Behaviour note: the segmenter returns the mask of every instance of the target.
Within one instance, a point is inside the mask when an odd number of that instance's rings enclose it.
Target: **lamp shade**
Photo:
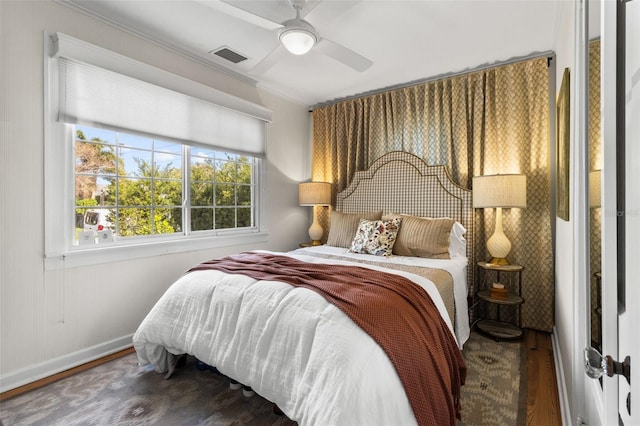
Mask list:
[[[330,205],[331,199],[331,184],[326,182],[308,182],[299,184],[299,204],[302,206],[312,206],[317,205],[326,206]]]
[[[591,171],[589,175],[589,206],[592,208],[601,207],[601,170],[597,170],[595,171]]]
[[[473,208],[493,208],[497,207],[508,208],[522,208],[526,207],[526,175],[516,174],[507,174],[503,175],[490,175],[473,177]]]

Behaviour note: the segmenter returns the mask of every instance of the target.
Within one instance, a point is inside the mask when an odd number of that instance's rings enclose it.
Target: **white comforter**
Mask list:
[[[266,281],[256,286],[256,280],[242,275],[229,275],[216,270],[189,272],[174,283],[147,315],[132,338],[140,365],[152,364],[159,373],[167,371],[171,354],[190,354],[253,389],[268,400],[277,404],[289,418],[303,425],[384,425],[417,424],[399,378],[388,357],[376,342],[349,319],[344,313],[313,291],[274,281]],[[408,273],[393,271],[425,287],[452,331],[446,310],[434,285],[424,278]],[[350,262],[323,259],[297,254],[276,253],[309,262],[346,264]]]
[[[320,245],[296,250],[294,253],[303,254],[312,254],[316,253],[344,257],[342,258],[365,259],[373,262],[382,263],[389,263],[407,266],[414,266],[444,270],[450,273],[454,283],[455,322],[454,327],[455,334],[461,350],[464,343],[468,340],[470,333],[470,328],[467,298],[468,294],[467,275],[467,258],[463,257],[453,257],[450,259],[437,259],[403,256],[391,256],[387,257],[356,253],[349,252],[348,249],[326,245]]]

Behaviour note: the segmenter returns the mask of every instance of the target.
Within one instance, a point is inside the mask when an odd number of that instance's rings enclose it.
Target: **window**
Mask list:
[[[252,200],[254,186],[252,180],[254,166],[252,157],[215,151],[210,149],[200,149],[192,148],[190,158],[190,202],[191,208],[190,215],[191,223],[190,230],[195,231],[214,229],[251,228],[254,224],[253,214],[254,208]]]
[[[47,75],[45,82],[46,113],[45,128],[45,266],[53,268],[119,260],[151,255],[265,241],[264,172],[261,166],[265,151],[265,124],[270,120],[271,112],[263,107],[57,32],[44,40]]]
[[[95,232],[89,238],[98,238],[97,231],[110,230],[116,239],[164,234],[190,234],[191,232],[255,228],[254,175],[257,160],[250,156],[221,151],[206,147],[193,146],[157,138],[78,125],[74,127],[75,215],[80,216],[82,226],[76,228],[73,236],[74,244],[78,243],[80,232]]]

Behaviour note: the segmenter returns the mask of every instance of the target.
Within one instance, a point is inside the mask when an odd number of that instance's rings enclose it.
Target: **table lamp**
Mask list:
[[[494,233],[487,241],[487,249],[491,257],[489,263],[503,265],[510,264],[506,258],[511,249],[511,243],[504,233],[502,225],[502,208],[522,208],[526,207],[526,175],[506,174],[504,175],[490,175],[473,177],[473,208],[496,208],[496,221]]]
[[[326,182],[307,182],[299,184],[299,202],[300,206],[329,206],[331,201],[331,184]],[[321,239],[323,234],[323,230],[317,219],[315,208],[313,209],[313,222],[309,229],[309,234],[311,241],[311,245],[321,245]]]

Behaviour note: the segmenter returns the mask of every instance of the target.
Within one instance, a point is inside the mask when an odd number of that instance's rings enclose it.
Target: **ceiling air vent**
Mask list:
[[[243,61],[248,59],[248,58],[234,51],[227,47],[223,47],[211,51],[208,53],[212,53],[220,57],[236,64]]]

